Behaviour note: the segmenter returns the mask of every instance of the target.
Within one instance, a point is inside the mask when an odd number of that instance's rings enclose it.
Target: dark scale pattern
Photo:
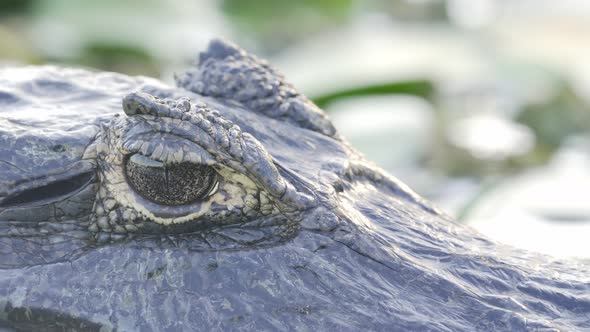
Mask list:
[[[134,190],[145,198],[163,205],[184,205],[204,199],[216,182],[216,173],[214,169],[205,165],[199,165],[188,163],[184,163],[151,167],[137,164],[128,159],[126,165],[126,171],[127,177]]]

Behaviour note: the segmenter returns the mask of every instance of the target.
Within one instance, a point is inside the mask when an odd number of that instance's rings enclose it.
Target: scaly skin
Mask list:
[[[287,83],[284,78],[267,64],[226,41],[213,41],[194,67],[177,77],[177,89],[147,78],[51,67],[20,68],[0,70],[0,329],[47,331],[189,331],[202,330],[475,331],[590,330],[590,284],[587,266],[521,251],[491,242],[469,228],[457,224],[392,177],[362,158],[335,130],[324,113]],[[149,195],[138,189],[155,177],[143,177],[144,167],[159,174],[161,165],[197,165],[214,171],[213,181],[195,192],[207,194],[180,204],[158,204],[151,195],[165,195],[167,188],[152,188]],[[167,168],[164,182],[172,186],[169,176],[178,176]],[[142,183],[133,184],[128,172],[133,172]],[[175,201],[167,196],[159,202]]]

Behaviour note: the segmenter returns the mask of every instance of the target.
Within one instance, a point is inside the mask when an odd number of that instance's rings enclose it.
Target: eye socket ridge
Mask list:
[[[168,206],[175,206],[186,205],[202,201],[213,195],[217,191],[219,184],[218,174],[213,167],[206,165],[188,162],[174,163],[169,164],[149,158],[141,154],[137,153],[125,157],[124,164],[126,179],[131,188],[141,196],[157,204]]]

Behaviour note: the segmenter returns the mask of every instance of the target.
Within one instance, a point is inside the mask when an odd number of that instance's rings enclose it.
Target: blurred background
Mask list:
[[[585,0],[267,0],[51,0],[0,0],[0,66],[50,63],[88,67],[157,77],[172,83],[172,74],[185,68],[212,37],[220,36],[233,40],[250,51],[270,60],[292,83],[329,113],[339,131],[368,157],[457,218],[500,242],[561,257],[590,257],[590,2]]]

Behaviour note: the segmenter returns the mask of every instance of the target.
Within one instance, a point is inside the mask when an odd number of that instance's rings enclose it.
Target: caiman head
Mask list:
[[[282,243],[296,235],[303,226],[320,229],[334,229],[340,221],[337,197],[347,178],[365,176],[371,181],[393,187],[404,198],[420,205],[420,199],[391,178],[368,165],[339,136],[323,112],[286,82],[282,76],[264,62],[229,43],[217,40],[202,54],[196,66],[176,78],[178,88],[168,87],[154,80],[47,67],[7,70],[2,74],[3,118],[0,136],[0,189],[0,267],[25,266],[70,259],[86,250],[109,243],[153,241],[203,250],[251,248]]]
[[[324,113],[297,91],[271,66],[228,42],[213,41],[194,66],[176,78],[176,88],[148,78],[52,67],[6,69],[0,70],[0,330],[5,324],[25,331],[68,327],[72,330],[206,330],[238,328],[248,330],[394,330],[445,331],[559,329],[570,330],[587,327],[589,285],[586,268],[561,263],[501,246],[454,222],[394,178],[368,162],[338,134]]]

